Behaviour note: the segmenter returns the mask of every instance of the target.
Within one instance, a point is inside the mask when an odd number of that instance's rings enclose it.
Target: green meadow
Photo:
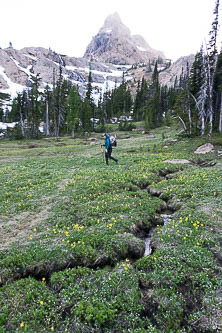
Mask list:
[[[221,332],[222,324],[222,138],[213,135],[210,140],[216,151],[203,155],[193,154],[196,148],[207,142],[209,138],[193,138],[181,137],[169,127],[163,127],[146,134],[139,132],[117,132],[118,145],[113,150],[113,156],[120,160],[117,166],[112,160],[107,167],[104,162],[101,134],[93,134],[88,137],[14,141],[0,140],[0,333],[11,332],[73,332],[77,333],[100,332],[120,333],[124,332],[157,333]],[[146,237],[150,237],[151,254],[144,256]],[[165,160],[184,159],[190,162],[178,161],[174,164]]]

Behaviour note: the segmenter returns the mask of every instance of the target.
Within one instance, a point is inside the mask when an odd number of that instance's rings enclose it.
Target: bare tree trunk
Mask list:
[[[203,136],[205,132],[205,121],[204,116],[202,113],[201,120],[201,136]]]
[[[72,136],[73,140],[75,136],[75,131],[76,130],[72,129]]]
[[[57,132],[57,136],[58,138],[59,134],[61,123],[61,114],[60,109],[59,107],[58,120]]]
[[[19,107],[20,121],[20,125],[22,133],[22,136],[25,137],[24,128],[24,123],[22,114],[21,109],[21,107]]]
[[[209,120],[209,134],[212,134],[213,128],[213,109],[211,108],[210,107],[211,111],[210,109]]]
[[[46,101],[46,136],[49,136],[50,135],[49,128],[49,114],[48,105],[48,101]]]
[[[222,131],[222,91],[221,93],[221,102],[220,107],[219,122],[219,133],[221,133]]]
[[[56,117],[56,113],[54,110],[54,136],[57,137],[57,124]]]
[[[212,125],[213,117],[213,104],[212,106],[213,100],[213,81],[212,79],[213,73],[211,73],[210,62],[209,58],[209,54],[207,52],[207,72],[208,80],[207,78],[208,86],[208,105],[207,114],[207,118],[209,118],[209,134],[213,133],[212,132],[213,124]]]
[[[188,116],[189,126],[189,134],[193,133],[192,132],[192,122],[191,109],[190,96],[191,98],[190,94],[191,95],[189,87],[189,81],[190,73],[189,68],[187,63],[186,81],[186,108]]]
[[[185,131],[187,132],[187,128],[185,123],[181,117],[179,115],[178,117],[181,122],[183,126]]]
[[[187,89],[187,95],[188,93],[187,98],[188,98],[187,103],[188,121],[189,119],[189,134],[193,133],[192,132],[192,122],[191,113],[190,102],[190,98],[189,89]]]

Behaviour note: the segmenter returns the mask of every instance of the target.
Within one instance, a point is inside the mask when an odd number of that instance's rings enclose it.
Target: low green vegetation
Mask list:
[[[196,148],[206,142],[206,138],[194,138],[180,137],[167,126],[146,134],[140,132],[117,132],[118,146],[112,153],[119,161],[119,166],[111,162],[109,166],[105,166],[100,134],[85,138],[42,139],[37,141],[0,141],[1,160],[0,173],[1,192],[0,199],[0,332],[87,332],[153,332],[158,333],[221,332],[222,324],[221,292],[222,288],[221,275],[222,254],[221,250],[222,208],[222,160],[220,156],[222,140],[218,135],[210,138],[215,147],[214,153],[199,156],[193,153]],[[151,231],[151,255],[144,256],[146,238]],[[191,163],[179,161],[176,165],[165,160],[186,159]]]

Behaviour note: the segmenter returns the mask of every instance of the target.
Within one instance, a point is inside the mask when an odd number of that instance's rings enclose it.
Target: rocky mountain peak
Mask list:
[[[130,29],[123,24],[120,17],[118,13],[114,13],[106,18],[104,24],[101,28],[96,36],[94,36],[92,40],[88,46],[84,55],[85,58],[99,62],[111,63],[117,65],[129,65],[141,63],[147,63],[150,61],[156,60],[159,58],[165,59],[164,54],[160,51],[155,50],[151,48],[141,35],[137,35],[135,36],[131,35]]]
[[[130,35],[130,30],[123,24],[119,15],[116,11],[115,13],[110,15],[105,19],[103,27],[100,29],[99,33],[118,34]]]
[[[109,26],[107,25],[113,26],[122,24],[122,22],[120,16],[117,12],[116,12],[112,14],[107,17],[104,22],[104,26]]]

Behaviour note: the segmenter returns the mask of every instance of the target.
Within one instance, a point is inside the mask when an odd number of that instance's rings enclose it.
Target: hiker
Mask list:
[[[118,160],[111,156],[112,152],[112,146],[110,140],[110,138],[108,134],[104,133],[103,135],[104,139],[104,145],[100,145],[102,146],[100,147],[105,146],[106,150],[105,151],[105,157],[106,163],[108,166],[109,162],[108,164],[108,159],[112,159],[113,160],[118,164]]]

